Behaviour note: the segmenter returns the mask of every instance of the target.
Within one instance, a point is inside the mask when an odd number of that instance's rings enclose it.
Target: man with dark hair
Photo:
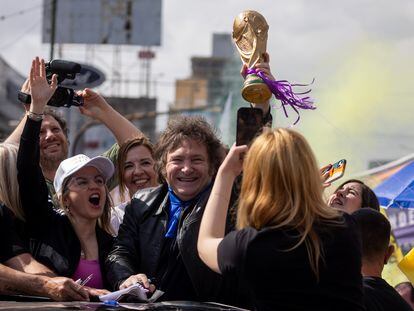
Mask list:
[[[361,238],[362,246],[362,267],[361,271],[363,276],[364,298],[366,306],[368,311],[387,310],[399,311],[400,310],[412,310],[410,306],[405,302],[395,289],[388,284],[385,280],[380,277],[384,266],[388,261],[394,250],[393,246],[389,245],[390,241],[391,227],[389,221],[381,213],[370,208],[362,208],[352,214],[357,223]]]
[[[124,220],[113,249],[107,260],[108,279],[115,289],[122,289],[140,281],[145,287],[150,287],[147,277],[156,279],[156,287],[165,292],[162,300],[182,300],[219,301],[225,303],[241,305],[245,303],[237,294],[240,290],[232,280],[224,279],[218,274],[210,270],[199,258],[197,250],[197,240],[200,223],[211,189],[214,177],[225,154],[220,142],[210,125],[202,117],[180,116],[170,121],[166,130],[162,133],[156,146],[155,154],[158,161],[158,170],[165,181],[160,187],[138,191],[126,208]],[[269,105],[262,107],[269,113]]]
[[[155,157],[157,160],[157,167],[163,177],[166,174],[167,154],[178,148],[181,144],[183,140],[190,139],[196,141],[205,145],[210,165],[210,169],[213,173],[217,171],[225,155],[220,142],[211,126],[202,117],[198,116],[191,117],[187,116],[181,116],[170,120],[167,128],[160,137],[155,147]]]
[[[159,172],[166,182],[159,187],[143,190],[135,195],[130,204],[126,207],[124,221],[121,225],[115,247],[107,259],[108,277],[115,289],[127,287],[139,281],[148,287],[147,275],[157,279],[157,287],[166,292],[163,299],[168,300],[198,300],[202,288],[195,288],[193,284],[204,282],[205,288],[217,284],[219,276],[209,270],[198,258],[196,246],[199,224],[210,191],[212,179],[217,170],[222,156],[221,145],[213,130],[203,118],[182,116],[171,120],[156,145],[155,152],[158,163]]]

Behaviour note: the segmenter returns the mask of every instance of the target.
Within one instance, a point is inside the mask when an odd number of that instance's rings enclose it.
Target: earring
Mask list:
[[[65,206],[65,210],[67,214],[71,215],[70,207],[69,206]]]

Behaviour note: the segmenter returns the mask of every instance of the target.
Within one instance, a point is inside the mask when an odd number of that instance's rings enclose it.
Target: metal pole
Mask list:
[[[54,56],[54,51],[55,35],[56,17],[57,0],[52,0],[51,7],[51,25],[50,44],[50,60],[53,60]]]
[[[145,60],[146,62],[146,74],[145,78],[146,92],[146,97],[149,98],[150,96],[150,85],[151,67],[151,63],[152,59],[153,58],[149,57]],[[149,48],[148,46],[147,51],[150,52],[150,47]]]

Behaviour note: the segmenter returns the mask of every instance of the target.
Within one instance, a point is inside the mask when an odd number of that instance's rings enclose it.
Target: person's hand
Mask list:
[[[411,283],[409,282],[404,282],[397,284],[395,287],[395,289],[408,304],[414,309],[413,293],[413,287]]]
[[[73,280],[65,277],[54,277],[52,278],[48,278],[44,286],[45,294],[50,298],[56,301],[89,301],[89,297],[88,292]]]
[[[44,108],[49,100],[53,95],[57,87],[57,76],[54,74],[52,77],[51,84],[49,84],[46,78],[45,64],[43,59],[40,60],[37,56],[32,62],[31,70],[30,71],[29,86],[31,93],[31,98],[32,100],[30,108],[32,112],[39,113],[43,113]]]
[[[269,63],[270,61],[270,57],[268,53],[266,52],[263,56],[263,62],[257,63],[254,66],[254,68],[263,72],[269,79],[274,80],[275,80],[274,76],[272,75]],[[243,64],[241,68],[240,73],[245,80],[247,75],[247,70],[248,68],[246,64]]]
[[[321,168],[320,169],[321,181],[324,189],[330,186],[331,184],[330,182],[326,182],[326,181],[329,177],[329,171],[332,166],[332,164],[329,164]]]
[[[151,284],[149,280],[145,274],[137,274],[131,276],[127,279],[120,285],[119,289],[124,289],[129,287],[137,283],[140,283],[144,288],[148,289],[151,293],[155,291],[155,286],[152,284]]]
[[[94,119],[95,120],[101,120],[103,116],[108,110],[110,106],[103,97],[99,94],[87,88],[82,91],[78,92],[78,95],[82,96],[84,101],[83,105],[79,107],[81,114],[85,115]]]
[[[22,85],[20,91],[27,94],[30,94],[30,76],[28,77]]]
[[[111,292],[105,289],[98,289],[85,286],[83,288],[88,292],[89,296],[98,296],[105,295],[110,293]]]
[[[221,165],[218,171],[222,174],[228,174],[233,178],[237,177],[242,172],[243,164],[243,158],[245,153],[246,153],[248,149],[247,145],[237,146],[233,144],[226,157]]]
[[[264,61],[260,63],[256,63],[254,67],[254,68],[263,72],[265,76],[266,76],[271,80],[275,80],[274,76],[272,75],[269,63],[270,61],[270,57],[268,53],[266,52],[264,55]]]

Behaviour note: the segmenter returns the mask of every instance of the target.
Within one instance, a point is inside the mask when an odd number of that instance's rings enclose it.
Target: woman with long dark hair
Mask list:
[[[373,190],[361,181],[356,179],[351,179],[346,181],[339,185],[333,194],[329,197],[328,201],[328,205],[339,209],[349,214],[351,214],[361,208],[371,208],[378,211],[380,210],[379,202]]]

